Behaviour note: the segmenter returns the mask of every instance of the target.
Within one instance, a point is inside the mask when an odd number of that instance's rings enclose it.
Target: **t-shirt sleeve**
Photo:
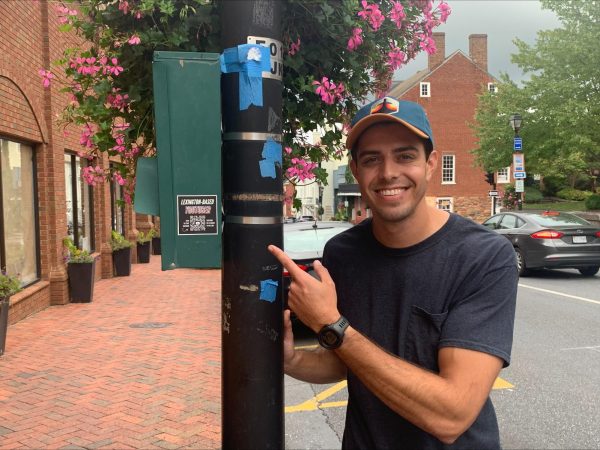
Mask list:
[[[455,300],[449,309],[447,318],[444,323],[438,348],[449,347],[458,347],[488,353],[503,359],[505,368],[509,365],[512,345],[517,292],[518,276],[516,265],[512,264],[491,270],[472,282],[478,287],[463,290],[464,296]]]

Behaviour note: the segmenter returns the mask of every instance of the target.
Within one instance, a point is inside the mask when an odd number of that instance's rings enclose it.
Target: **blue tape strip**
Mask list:
[[[260,300],[268,301],[268,302],[272,303],[276,300],[278,281],[270,279],[260,281]]]
[[[259,166],[262,177],[276,178],[276,164],[282,167],[282,145],[269,137],[264,144],[262,154],[263,160],[259,161]]]
[[[246,110],[250,105],[263,106],[262,79],[262,72],[271,70],[271,57],[269,48],[258,45],[250,44],[244,44],[233,48],[225,49],[220,58],[221,70],[224,73],[228,73],[239,72],[239,84],[240,110]]]

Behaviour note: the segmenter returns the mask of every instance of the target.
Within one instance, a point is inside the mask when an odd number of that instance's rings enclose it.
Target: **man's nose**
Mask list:
[[[387,180],[391,180],[397,178],[399,175],[399,168],[397,164],[390,158],[385,158],[382,163],[380,175],[382,179]]]

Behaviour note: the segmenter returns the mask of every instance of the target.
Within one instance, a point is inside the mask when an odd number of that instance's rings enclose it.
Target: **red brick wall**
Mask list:
[[[455,54],[436,69],[424,81],[430,82],[431,98],[419,97],[419,82],[403,95],[403,99],[415,101],[425,108],[432,126],[436,149],[439,155],[438,167],[430,184],[427,195],[431,197],[452,197],[454,201],[454,211],[471,217],[475,217],[479,220],[489,216],[491,209],[487,194],[490,188],[485,180],[484,171],[475,165],[475,161],[471,152],[476,146],[476,139],[468,123],[473,123],[477,104],[477,96],[486,89],[488,82],[493,82],[493,78],[473,64],[469,59],[459,52]],[[441,184],[441,162],[443,154],[455,154],[455,184]]]
[[[51,304],[62,304],[68,302],[67,274],[63,259],[62,239],[67,232],[64,168],[64,152],[81,150],[79,143],[80,130],[71,126],[66,130],[59,124],[58,119],[69,101],[68,96],[61,92],[60,73],[48,89],[43,88],[39,69],[51,69],[55,74],[57,69],[52,63],[61,57],[65,48],[75,46],[79,41],[75,35],[58,31],[57,2],[46,0],[0,0],[0,137],[11,139],[31,145],[36,155],[37,169],[39,240],[41,281],[18,294],[18,302],[11,301],[11,323]],[[97,275],[112,276],[112,264],[109,244],[111,224],[110,209],[110,192],[107,185],[94,188],[94,224],[95,250],[100,259],[97,264]],[[127,207],[127,236],[134,235],[135,220],[131,207]],[[100,164],[108,164],[107,159]]]

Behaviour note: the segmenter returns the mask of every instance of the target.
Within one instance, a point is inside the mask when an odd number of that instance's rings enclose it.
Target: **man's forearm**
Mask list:
[[[296,350],[293,360],[289,363],[285,365],[284,370],[286,374],[294,378],[310,383],[321,384],[337,382],[346,378],[346,367],[333,352],[328,351],[318,347],[317,349],[312,351],[300,350]]]
[[[427,371],[383,350],[353,328],[348,328],[343,345],[335,351],[348,368],[358,377],[367,388],[391,409],[415,425],[433,435],[445,443],[451,443],[474,421],[489,393],[486,383],[476,379],[470,384],[463,376],[465,370],[478,370],[478,365],[457,371],[455,366],[445,375],[440,363],[441,374]],[[495,369],[483,368],[491,374]],[[456,363],[448,361],[448,367]],[[479,355],[474,355],[476,362]],[[492,383],[496,375],[492,375]]]

